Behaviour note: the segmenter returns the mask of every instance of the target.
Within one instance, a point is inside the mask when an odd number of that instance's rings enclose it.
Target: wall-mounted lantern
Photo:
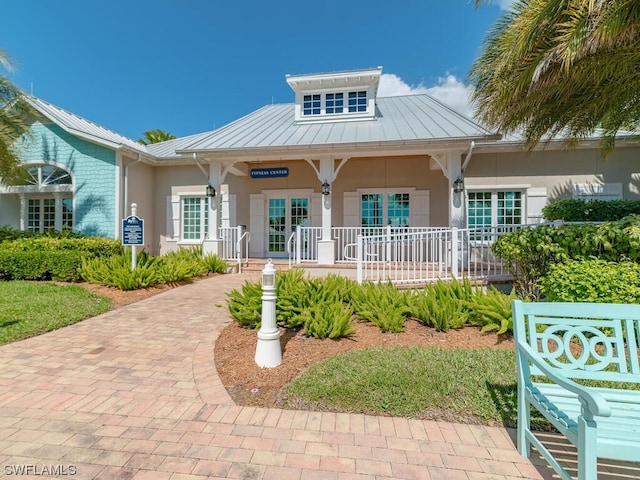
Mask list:
[[[464,182],[461,176],[458,176],[454,182],[453,183],[453,189],[454,193],[462,193],[464,190]]]
[[[329,195],[331,192],[331,185],[325,180],[322,185],[322,195]]]
[[[206,196],[210,198],[214,198],[216,195],[216,189],[211,184],[207,184],[206,189]]]

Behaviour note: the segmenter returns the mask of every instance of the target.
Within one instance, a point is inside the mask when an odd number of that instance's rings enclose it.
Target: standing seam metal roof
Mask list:
[[[313,123],[295,122],[294,113],[295,104],[284,104],[268,105],[217,130],[184,147],[183,151],[188,152],[258,148],[296,147],[366,142],[425,141],[463,139],[493,139],[498,136],[426,94],[381,98],[377,99],[377,118],[373,120],[366,120],[331,122],[331,121]]]
[[[145,146],[129,138],[119,134],[81,117],[58,107],[34,96],[25,95],[25,97],[30,104],[44,116],[61,127],[66,131],[81,138],[113,148],[125,147],[143,154],[148,154]]]

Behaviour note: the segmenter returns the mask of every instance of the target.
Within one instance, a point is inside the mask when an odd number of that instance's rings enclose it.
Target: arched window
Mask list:
[[[53,185],[71,185],[72,181],[71,174],[67,171],[57,166],[49,164],[28,165],[25,170],[26,172],[23,185],[33,185],[41,188]]]
[[[20,223],[20,229],[37,232],[43,232],[49,230],[73,230],[73,181],[72,174],[67,170],[59,166],[43,162],[26,164],[24,168],[24,175],[14,183],[11,190],[19,195],[21,208]]]

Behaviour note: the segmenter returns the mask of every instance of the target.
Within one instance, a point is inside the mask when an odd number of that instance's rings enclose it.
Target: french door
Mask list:
[[[267,199],[268,214],[267,215],[267,232],[268,230],[266,251],[268,256],[276,258],[287,256],[286,248],[289,237],[298,225],[309,226],[309,197],[301,195],[278,195]]]

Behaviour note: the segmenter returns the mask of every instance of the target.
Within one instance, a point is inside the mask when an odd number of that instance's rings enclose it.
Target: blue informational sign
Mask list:
[[[124,246],[129,246],[144,245],[144,220],[136,216],[131,215],[122,221],[122,242]]]
[[[268,178],[289,177],[289,171],[288,167],[275,167],[273,168],[257,168],[251,169],[250,174],[251,178]]]

